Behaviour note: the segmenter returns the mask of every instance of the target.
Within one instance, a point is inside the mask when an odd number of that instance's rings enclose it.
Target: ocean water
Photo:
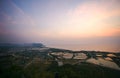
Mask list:
[[[49,45],[49,47],[59,48],[63,49],[67,49],[75,51],[83,50],[90,51],[101,51],[114,52],[120,52],[120,50],[119,46],[115,45],[94,45],[80,44],[51,44],[53,45]]]

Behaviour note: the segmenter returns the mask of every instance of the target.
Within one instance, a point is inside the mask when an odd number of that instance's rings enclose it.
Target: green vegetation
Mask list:
[[[0,50],[1,54],[0,59],[0,78],[55,78],[55,74],[57,73],[58,74],[58,78],[120,78],[120,70],[117,70],[104,67],[92,64],[86,63],[84,61],[79,63],[80,60],[68,59],[57,59],[65,64],[62,66],[58,66],[57,60],[56,62],[55,59],[56,56],[53,56],[55,57],[48,55],[49,50],[48,52],[31,51],[27,51],[17,52],[6,53],[10,50],[4,48]],[[118,64],[119,62],[119,58],[115,57],[112,59],[115,60]],[[53,49],[53,48],[49,51],[58,51],[58,49]],[[93,56],[94,54],[95,53],[91,53]],[[90,53],[88,53],[88,54],[90,57]],[[65,52],[64,50],[63,52]],[[87,52],[85,53],[87,54]]]
[[[52,60],[51,64],[45,64],[45,62],[34,62],[30,64],[30,65],[25,68],[21,66],[17,65],[13,64],[15,65],[11,64],[11,66],[9,63],[9,66],[0,66],[0,71],[2,74],[1,73],[0,78],[54,78],[56,72],[58,72],[59,78],[120,78],[120,71],[116,70],[103,67],[92,64],[86,63],[82,63],[78,65],[77,63],[76,65],[66,64],[64,65],[59,67],[57,64],[57,62],[53,61]],[[9,59],[8,61],[10,61]]]
[[[59,72],[59,74],[60,78],[120,78],[120,73],[119,75],[120,71],[115,70],[107,68],[102,67],[95,65],[87,63],[83,63],[79,65],[74,65],[66,64],[60,67],[54,66],[56,65],[51,65],[50,69],[48,70],[52,72],[57,72],[55,71]]]
[[[21,78],[23,71],[22,67],[18,65],[14,64],[13,57],[11,56],[3,56],[5,57],[0,57],[1,58],[0,61],[0,78]]]

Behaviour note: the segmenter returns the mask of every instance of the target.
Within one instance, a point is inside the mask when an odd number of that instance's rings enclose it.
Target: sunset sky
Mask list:
[[[112,51],[120,51],[120,0],[0,0],[0,42],[15,42],[19,43],[40,42],[50,47],[65,48],[65,49],[78,50],[91,50]]]

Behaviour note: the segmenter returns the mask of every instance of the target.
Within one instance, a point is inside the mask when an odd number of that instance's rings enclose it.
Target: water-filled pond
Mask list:
[[[99,65],[111,68],[120,70],[120,68],[117,64],[110,60],[108,60],[98,57],[97,59],[91,58],[85,61],[87,62]]]

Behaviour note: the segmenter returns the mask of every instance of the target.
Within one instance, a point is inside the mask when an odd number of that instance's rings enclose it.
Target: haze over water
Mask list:
[[[100,45],[95,45],[97,46],[93,45],[95,46],[91,45],[69,45],[65,44],[63,45],[57,44],[59,45],[53,45],[49,47],[51,47],[65,49],[67,49],[75,51],[79,51],[83,50],[88,51],[104,51],[108,52],[106,51],[111,52],[120,52],[120,49],[117,47],[109,45],[104,45],[106,46]]]
[[[120,52],[120,47],[119,49],[120,43],[120,0],[0,0],[0,42],[7,42],[22,43],[26,43],[39,42],[45,44],[46,46],[53,47],[69,49],[74,50],[94,50],[116,52]]]

